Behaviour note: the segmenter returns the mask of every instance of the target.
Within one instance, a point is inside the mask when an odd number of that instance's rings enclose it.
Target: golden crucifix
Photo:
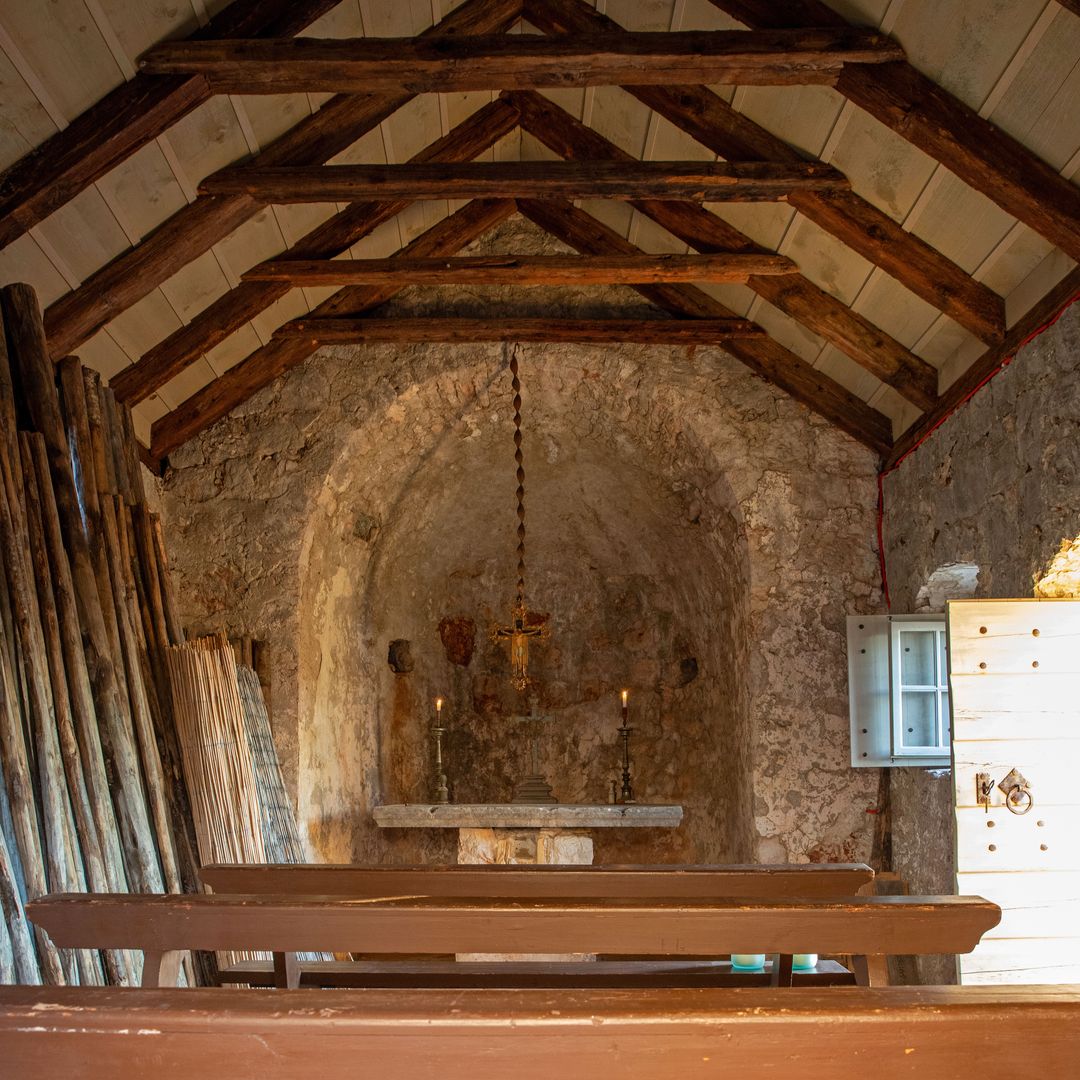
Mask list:
[[[545,640],[548,635],[546,625],[528,625],[526,619],[526,607],[520,596],[512,608],[512,617],[510,626],[496,626],[492,631],[492,639],[497,642],[509,641],[513,685],[520,691],[524,691],[529,685],[528,667],[530,638]]]

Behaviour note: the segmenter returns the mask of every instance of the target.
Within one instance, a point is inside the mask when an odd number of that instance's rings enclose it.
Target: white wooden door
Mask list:
[[[958,893],[984,896],[1003,907],[1002,921],[973,953],[959,958],[962,983],[1041,983],[1080,982],[1080,599],[1061,600],[969,600],[949,602],[948,615],[955,796]],[[1025,814],[1011,812],[999,784],[1016,768],[1029,784],[1031,807]],[[989,810],[977,801],[979,773],[992,781]],[[1017,811],[1026,808],[1029,798],[1021,793],[1013,799]]]

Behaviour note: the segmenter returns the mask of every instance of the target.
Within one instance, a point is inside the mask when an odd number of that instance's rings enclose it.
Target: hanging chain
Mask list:
[[[525,608],[525,542],[526,536],[525,513],[525,473],[523,461],[521,421],[521,387],[516,346],[511,346],[509,366],[512,378],[514,417],[514,437],[517,487],[516,491],[518,524],[517,529],[517,596],[520,607]]]

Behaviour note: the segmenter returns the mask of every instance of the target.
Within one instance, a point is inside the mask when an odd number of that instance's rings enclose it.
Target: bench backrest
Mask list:
[[[1074,1077],[1080,1054],[1080,987],[1034,987],[939,987],[827,990],[440,991],[436,990],[322,991],[313,1009],[311,991],[250,992],[20,987],[0,988],[0,1056],[5,1074],[24,1080],[47,1080],[74,1075],[91,1080],[143,1075],[159,1080],[232,1080],[241,1075],[267,1080],[353,1080],[359,1073],[405,1080],[506,1080],[548,1080],[553,1075],[565,1080],[712,1080],[719,1075],[765,1080],[792,1073],[802,1080],[909,1080],[913,1077],[985,1080],[989,1064],[1006,1076]]]
[[[447,897],[530,898],[641,898],[716,899],[740,896],[764,898],[830,898],[856,895],[873,883],[874,871],[865,864],[589,867],[567,866],[494,866],[396,867],[312,864],[295,865],[283,864],[236,865],[216,864],[201,868],[202,883],[217,893],[374,897],[401,894]]]
[[[848,954],[968,953],[1000,919],[1000,908],[978,897],[862,897],[839,900],[802,899],[646,900],[489,899],[409,897],[354,899],[285,896],[201,895],[58,894],[32,902],[27,909],[30,920],[47,931],[57,947],[141,949],[154,953],[181,950],[353,951],[367,953],[591,953],[669,956],[723,955],[732,952],[787,954],[808,951]]]

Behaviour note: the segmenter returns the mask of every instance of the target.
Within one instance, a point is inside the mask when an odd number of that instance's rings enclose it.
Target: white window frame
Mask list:
[[[951,726],[947,661],[946,624],[944,617],[938,619],[894,620],[889,623],[890,641],[890,669],[892,752],[894,758],[939,758],[949,752]],[[929,632],[934,634],[933,662],[935,681],[931,684],[907,684],[903,683],[902,644],[904,635],[912,632]],[[935,704],[934,715],[935,743],[928,745],[908,745],[904,737],[904,692],[933,696]]]
[[[946,634],[945,615],[874,615],[848,617],[849,710],[851,739],[851,763],[853,767],[950,767],[952,758],[951,737],[951,699],[948,693],[948,664],[941,661],[941,651],[935,652],[935,686],[926,685],[926,693],[934,692],[936,725],[942,745],[934,747],[905,746],[903,740],[902,685],[899,678],[903,630],[929,630]],[[940,651],[942,643],[939,637],[935,643]]]

